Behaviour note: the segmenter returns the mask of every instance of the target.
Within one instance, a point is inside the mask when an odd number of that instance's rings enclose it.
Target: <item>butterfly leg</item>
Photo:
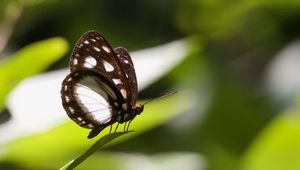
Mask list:
[[[117,131],[119,124],[119,122],[116,127],[114,132],[118,132]]]
[[[111,134],[112,129],[112,125],[110,125],[109,135],[110,134]]]
[[[126,130],[127,120],[124,125],[124,132],[126,132]]]
[[[131,119],[128,124],[127,129],[128,132],[130,124],[131,123],[133,119]]]

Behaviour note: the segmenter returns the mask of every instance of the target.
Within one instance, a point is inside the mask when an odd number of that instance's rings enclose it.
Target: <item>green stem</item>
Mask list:
[[[102,147],[106,144],[110,142],[114,139],[118,137],[134,131],[127,131],[125,132],[117,132],[110,134],[104,136],[95,142],[90,148],[77,158],[71,161],[59,169],[60,170],[69,170],[73,169],[79,165],[86,159],[90,156],[96,151]]]

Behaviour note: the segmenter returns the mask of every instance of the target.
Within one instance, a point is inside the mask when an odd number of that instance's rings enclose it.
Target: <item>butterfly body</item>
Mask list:
[[[126,49],[121,47],[113,49],[99,33],[91,31],[84,34],[79,40],[75,46],[70,61],[70,73],[64,80],[62,84],[61,95],[63,107],[66,111],[68,116],[75,122],[82,127],[92,129],[88,137],[91,138],[97,135],[105,128],[117,122],[118,123],[130,122],[139,114],[143,111],[144,106],[140,104],[136,104],[137,96],[137,83],[136,76],[132,60]]]

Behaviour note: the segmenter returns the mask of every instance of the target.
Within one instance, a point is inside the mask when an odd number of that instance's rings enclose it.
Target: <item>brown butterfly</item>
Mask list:
[[[139,114],[143,111],[144,105],[140,104],[136,104],[137,96],[138,96],[136,75],[133,63],[129,54],[126,49],[121,47],[113,49],[103,37],[98,32],[90,31],[84,34],[83,34],[75,46],[70,61],[70,73],[63,81],[61,91],[62,104],[69,117],[79,125],[85,128],[92,129],[87,138],[92,138],[96,136],[105,128],[117,122],[119,124],[125,123],[124,130],[128,121],[127,131],[131,121]]]

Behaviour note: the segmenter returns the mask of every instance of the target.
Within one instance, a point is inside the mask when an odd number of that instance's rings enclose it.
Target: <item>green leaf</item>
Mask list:
[[[271,123],[257,138],[246,153],[242,162],[242,170],[298,170],[300,166],[300,111],[300,106],[283,114],[276,118]]]
[[[104,136],[97,141],[85,152],[82,155],[75,159],[71,161],[63,167],[61,168],[60,169],[60,170],[64,170],[64,169],[68,170],[73,169],[79,165],[86,159],[99,149],[106,144],[110,142],[114,139],[118,137],[134,131],[127,131],[125,132],[117,132],[110,134]]]
[[[64,55],[65,55],[68,50],[68,44],[64,39],[60,38],[51,38],[46,40],[45,40],[31,44],[21,49],[17,52],[9,57],[9,59],[0,61],[0,110],[3,109],[6,95],[22,80],[27,77],[38,73],[44,70]]]
[[[104,135],[109,133],[109,128],[104,129],[98,136],[93,139],[87,139],[87,137],[89,130],[80,127],[68,119],[68,122],[58,127],[37,135],[16,140],[0,147],[2,151],[2,162],[8,162],[21,167],[31,169],[57,169],[84,151],[84,149],[92,145],[96,140]],[[109,144],[113,144],[135,136],[167,122],[171,119],[188,110],[195,106],[195,104],[193,96],[183,92],[179,92],[179,93],[149,104],[145,106],[145,110],[133,120],[129,129],[136,132],[117,138]],[[123,131],[123,126],[119,125],[119,131]]]

